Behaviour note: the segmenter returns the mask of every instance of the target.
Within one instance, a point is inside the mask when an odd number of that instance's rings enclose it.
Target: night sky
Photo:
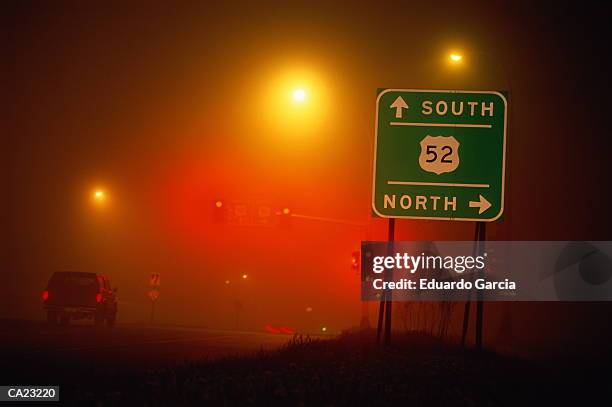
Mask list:
[[[374,219],[369,227],[295,218],[290,229],[214,225],[211,215],[215,200],[265,200],[298,214],[366,224],[370,223],[371,163],[377,88],[480,89],[509,91],[510,108],[506,208],[502,221],[488,227],[488,238],[499,240],[605,240],[610,238],[608,113],[610,105],[609,9],[571,8],[564,3],[440,2],[301,4],[250,2],[216,5],[205,2],[178,6],[17,2],[4,8],[5,113],[8,125],[3,132],[5,177],[3,205],[5,248],[0,316],[42,318],[39,296],[53,270],[104,271],[119,288],[122,321],[146,320],[149,273],[161,272],[160,321],[222,327],[231,326],[237,301],[246,307],[244,326],[258,330],[265,322],[309,329],[325,323],[338,330],[359,323],[358,277],[350,268],[350,253],[365,239],[385,239],[385,220]],[[474,224],[407,220],[398,222],[399,239],[471,240]],[[303,83],[310,89],[312,108],[307,117],[294,117],[274,100],[279,88]],[[465,53],[465,66],[453,70],[444,59],[453,48]],[[94,188],[104,188],[109,197],[104,209],[93,205],[90,196]],[[250,277],[235,285],[244,272]]]

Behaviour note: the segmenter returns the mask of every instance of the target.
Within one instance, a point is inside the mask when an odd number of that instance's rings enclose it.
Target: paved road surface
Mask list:
[[[123,368],[135,367],[139,369],[165,365],[169,363],[206,358],[210,358],[254,352],[260,349],[275,349],[289,340],[291,336],[260,333],[212,330],[193,328],[140,326],[134,325],[118,325],[114,328],[86,326],[52,327],[42,322],[10,321],[0,321],[0,348],[5,356],[4,367],[15,370],[45,369],[51,362],[53,367],[60,363],[68,365],[75,363],[82,365],[92,364],[102,368],[111,368],[119,365]]]

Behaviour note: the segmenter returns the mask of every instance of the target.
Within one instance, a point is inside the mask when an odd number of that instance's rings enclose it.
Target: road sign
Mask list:
[[[213,218],[218,223],[223,223],[234,226],[240,226],[257,227],[262,226],[271,227],[278,223],[280,217],[279,216],[285,208],[279,208],[268,201],[258,200],[233,200],[228,202],[220,201],[216,201],[213,210]]]
[[[474,91],[387,89],[380,92],[377,99],[376,128],[372,206],[375,214],[382,217],[468,221],[494,221],[503,214],[507,112],[507,99],[502,93],[495,91]]]
[[[160,285],[160,273],[151,273],[150,280],[150,286],[153,287],[159,287]]]
[[[154,288],[155,289],[151,289],[148,293],[149,298],[154,302],[159,298],[159,294],[160,294],[158,290]]]
[[[227,206],[227,223],[231,225],[240,226],[272,226],[274,221],[274,211],[273,206],[270,202],[262,201],[230,201]]]

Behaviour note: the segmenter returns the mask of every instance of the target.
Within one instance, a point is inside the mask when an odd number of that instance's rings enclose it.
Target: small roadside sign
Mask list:
[[[151,300],[151,301],[155,302],[159,297],[160,294],[158,290],[156,289],[151,289],[150,291],[149,289],[148,295]]]

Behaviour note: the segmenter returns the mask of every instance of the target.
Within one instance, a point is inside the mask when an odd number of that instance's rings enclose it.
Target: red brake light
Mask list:
[[[49,292],[46,290],[42,292],[42,297],[43,301],[47,301],[49,297]]]
[[[359,269],[360,251],[353,251],[352,253],[351,262],[351,266],[354,270],[358,270]]]
[[[101,293],[97,293],[96,296],[96,302],[98,303],[102,302],[102,295]]]
[[[264,328],[267,332],[274,334],[278,334],[282,332],[281,331],[273,326],[269,324],[266,324]]]

